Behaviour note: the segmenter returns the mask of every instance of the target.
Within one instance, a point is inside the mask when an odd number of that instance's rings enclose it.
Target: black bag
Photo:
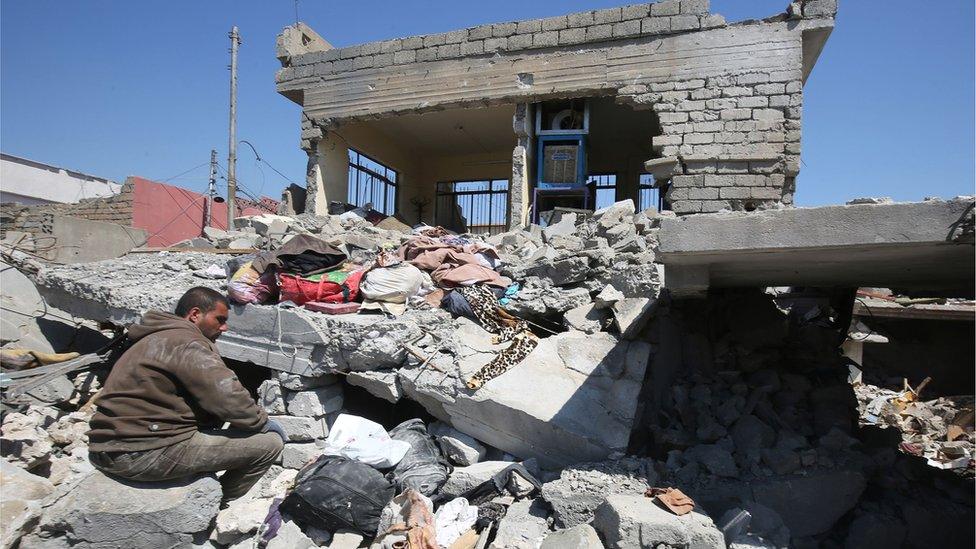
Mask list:
[[[369,465],[340,456],[321,456],[318,460],[302,469],[296,477],[295,487],[279,507],[303,527],[314,527],[330,531],[341,529],[351,529],[369,538],[375,537],[381,512],[395,495],[394,486],[378,471]]]
[[[399,441],[407,442],[411,447],[389,475],[395,483],[398,493],[410,488],[417,490],[427,496],[431,496],[445,483],[452,468],[442,454],[434,440],[428,433],[423,421],[419,419],[412,419],[400,424],[389,432],[390,437]]]

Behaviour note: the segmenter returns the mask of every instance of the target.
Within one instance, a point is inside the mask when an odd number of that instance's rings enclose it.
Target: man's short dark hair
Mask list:
[[[190,289],[181,297],[176,307],[175,312],[177,316],[184,317],[194,308],[198,308],[205,314],[215,309],[219,301],[229,308],[230,304],[226,296],[217,291],[206,287],[198,286]]]

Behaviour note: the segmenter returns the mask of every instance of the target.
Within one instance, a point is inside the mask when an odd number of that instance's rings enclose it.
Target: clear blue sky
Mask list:
[[[293,0],[129,2],[117,1],[64,2],[7,0],[0,4],[0,148],[5,152],[121,181],[129,174],[162,180],[201,165],[173,182],[196,190],[205,190],[210,148],[217,148],[222,164],[226,164],[228,103],[228,30],[236,23],[245,39],[240,54],[238,137],[252,142],[265,159],[295,182],[304,183],[305,155],[299,148],[299,107],[275,93],[275,35],[296,18]],[[891,196],[899,201],[974,193],[974,1],[942,0],[936,3],[901,0],[842,0],[837,25],[806,86],[803,131],[803,167],[798,182],[797,203],[804,206],[840,203],[858,196]],[[445,31],[483,23],[548,16],[625,4],[624,0],[497,1],[476,3],[441,0],[332,2],[303,0],[298,6],[300,17],[336,46],[409,35]],[[266,166],[256,164],[250,149],[239,147],[238,179],[253,192],[277,197],[286,182]],[[784,10],[787,0],[712,0],[712,10],[732,21],[769,16]]]

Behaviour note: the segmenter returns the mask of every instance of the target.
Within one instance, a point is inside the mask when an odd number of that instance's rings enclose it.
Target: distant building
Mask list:
[[[18,203],[26,205],[60,203],[76,203],[83,199],[114,196],[121,191],[122,185],[110,180],[46,164],[0,152],[0,203]]]

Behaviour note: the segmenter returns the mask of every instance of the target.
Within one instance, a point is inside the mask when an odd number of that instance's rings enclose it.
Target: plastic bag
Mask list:
[[[436,535],[438,544],[443,547],[450,547],[463,534],[474,526],[478,517],[478,507],[469,504],[467,499],[458,497],[440,507],[435,514]]]
[[[417,294],[421,287],[424,279],[422,270],[408,263],[401,263],[388,267],[377,267],[367,272],[361,281],[360,290],[364,297],[372,300],[396,303],[405,303],[408,297]]]
[[[379,424],[358,416],[347,414],[340,414],[336,419],[329,433],[324,451],[324,455],[340,455],[379,468],[389,468],[398,464],[410,448],[409,443],[392,439],[384,428]]]

